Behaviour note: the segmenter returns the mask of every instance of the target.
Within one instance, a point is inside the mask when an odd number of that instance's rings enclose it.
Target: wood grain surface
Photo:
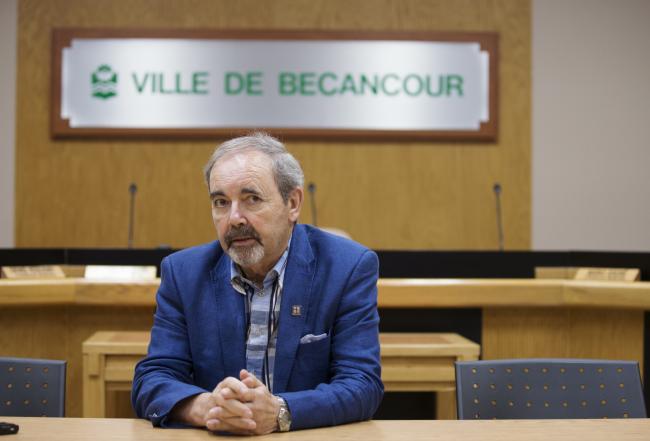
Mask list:
[[[449,333],[380,333],[382,378],[386,392],[399,391],[438,392],[435,419],[456,419],[454,365],[454,361],[479,359],[480,346],[457,334]],[[144,331],[99,331],[83,342],[83,417],[134,417],[129,397],[136,364],[146,354],[150,339],[150,332]]]
[[[610,308],[621,309],[650,310],[650,282],[577,281],[556,279],[378,279],[378,304],[380,308],[505,307],[566,307],[606,309]],[[58,280],[0,280],[0,305],[14,306],[37,305],[57,305],[154,306],[159,280],[136,282],[115,282],[87,281],[76,277]]]
[[[530,181],[531,9],[529,0],[487,0],[450,2],[442,0],[281,0],[270,2],[259,0],[194,0],[186,3],[173,0],[26,0],[19,2],[16,147],[16,245],[20,247],[123,247],[127,245],[129,197],[128,188],[132,181],[138,185],[135,213],[135,247],[152,247],[165,243],[177,249],[212,240],[216,236],[210,218],[208,195],[202,179],[201,169],[219,140],[163,139],[99,139],[53,140],[50,135],[50,54],[52,29],[67,27],[137,29],[333,30],[495,32],[499,34],[499,130],[497,142],[353,141],[287,140],[287,146],[303,165],[307,182],[317,183],[318,225],[342,228],[358,241],[374,249],[496,249],[498,244],[492,187],[497,180],[503,186],[502,201],[506,249],[530,248],[531,210]],[[306,208],[299,221],[311,224],[311,213]]]
[[[353,441],[375,440],[380,441],[429,441],[433,439],[440,441],[523,441],[574,440],[609,441],[613,439],[620,441],[647,441],[650,430],[650,419],[609,419],[605,420],[493,420],[469,421],[373,421],[349,424],[341,426],[266,435],[264,439],[290,441],[328,441],[332,440]],[[215,440],[214,435],[204,430],[194,429],[173,430],[152,428],[150,423],[143,420],[121,419],[25,418],[12,418],[21,428],[16,441],[48,440],[55,441],[85,441],[91,439],[97,441],[160,441]]]
[[[98,330],[132,330],[149,331],[153,323],[154,306],[131,307],[126,305],[102,306],[69,304],[71,305],[52,305],[0,308],[0,355],[7,356],[67,360],[66,405],[66,416],[77,417],[82,415],[82,343]],[[128,402],[128,393],[117,397],[111,397],[116,403],[112,402],[108,405],[116,409],[124,409],[124,402]],[[132,413],[119,412],[117,416],[134,416]]]
[[[604,310],[577,308],[522,308],[485,308],[483,312],[482,335],[482,358],[487,359],[516,358],[582,358],[638,361],[643,373],[644,335],[644,310]]]
[[[644,311],[650,310],[650,282],[598,282],[561,280],[455,279],[381,279],[379,283],[379,307],[384,308],[482,308],[482,358],[558,357],[622,359],[643,361]],[[97,331],[149,331],[152,323],[158,281],[131,284],[118,283],[85,282],[78,279],[48,281],[0,280],[0,355],[68,360],[68,397],[66,411],[68,416],[81,416],[81,343]],[[116,391],[108,397],[110,415],[128,416],[128,392]]]

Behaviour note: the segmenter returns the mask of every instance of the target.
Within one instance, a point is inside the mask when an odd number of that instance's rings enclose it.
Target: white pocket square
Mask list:
[[[327,337],[327,333],[325,333],[318,335],[308,334],[300,338],[300,344],[304,344],[311,343],[324,339]]]

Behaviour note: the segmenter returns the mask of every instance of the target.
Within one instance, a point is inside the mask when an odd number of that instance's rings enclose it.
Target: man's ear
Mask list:
[[[287,204],[289,208],[289,220],[294,223],[298,220],[300,213],[304,197],[304,193],[302,187],[297,187],[291,191],[288,199]]]

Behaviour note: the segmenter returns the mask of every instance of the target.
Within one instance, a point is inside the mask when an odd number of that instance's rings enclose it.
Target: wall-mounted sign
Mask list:
[[[472,34],[334,32],[108,31],[71,29],[54,31],[54,53],[52,127],[54,136],[221,136],[261,128],[284,136],[315,136],[494,140],[497,132],[497,35],[488,33]]]

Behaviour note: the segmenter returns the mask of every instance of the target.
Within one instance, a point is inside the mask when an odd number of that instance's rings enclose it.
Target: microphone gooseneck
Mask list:
[[[310,194],[310,203],[312,218],[312,224],[316,227],[318,226],[317,221],[317,212],[315,196],[316,190],[316,184],[312,182],[311,181],[308,185],[307,189]]]
[[[130,199],[129,219],[128,232],[128,248],[131,249],[133,248],[134,236],[134,223],[135,201],[135,196],[137,192],[137,186],[135,183],[131,183],[129,187]]]
[[[498,246],[499,251],[504,251],[504,238],[502,218],[501,207],[501,195],[502,187],[498,182],[493,185],[493,191],[495,195],[496,213],[496,217],[498,237]]]

